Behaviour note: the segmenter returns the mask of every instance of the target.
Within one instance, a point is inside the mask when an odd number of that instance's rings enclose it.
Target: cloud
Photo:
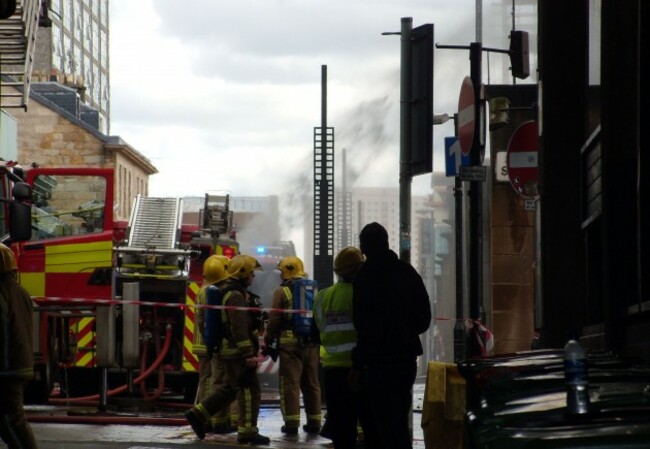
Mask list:
[[[313,130],[321,121],[321,65],[328,65],[328,125],[335,127],[337,159],[346,147],[350,179],[358,186],[397,186],[399,158],[399,81],[400,45],[399,36],[382,36],[382,32],[399,31],[402,17],[413,17],[413,25],[435,23],[437,43],[466,44],[473,39],[474,1],[390,0],[244,0],[230,3],[211,0],[173,1],[169,0],[110,0],[111,91],[111,134],[117,134],[152,161],[159,171],[150,181],[151,196],[201,196],[208,190],[226,190],[235,196],[280,195],[281,204],[300,205],[306,215],[311,206],[313,143]],[[463,72],[470,74],[467,53],[436,50],[434,111],[454,113]],[[433,133],[437,141],[454,130],[448,126]],[[424,176],[414,181],[414,189],[427,189],[428,183]],[[301,228],[300,218],[290,224]]]

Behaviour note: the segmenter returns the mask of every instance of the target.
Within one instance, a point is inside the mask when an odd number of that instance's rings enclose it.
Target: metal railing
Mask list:
[[[17,0],[17,6],[13,15],[6,19],[0,20],[0,108],[27,108],[31,81],[31,74],[33,65],[37,32],[39,23],[39,15],[41,4],[41,0]]]

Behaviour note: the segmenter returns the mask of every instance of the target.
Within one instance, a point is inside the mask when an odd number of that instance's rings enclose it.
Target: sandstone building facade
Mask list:
[[[99,119],[97,111],[81,103],[76,90],[54,82],[32,83],[29,107],[26,111],[15,109],[8,111],[17,121],[17,159],[25,168],[34,163],[42,167],[94,167],[113,168],[115,172],[115,220],[127,220],[136,194],[148,195],[148,177],[158,172],[155,166],[143,155],[118,136],[106,136],[98,130]]]

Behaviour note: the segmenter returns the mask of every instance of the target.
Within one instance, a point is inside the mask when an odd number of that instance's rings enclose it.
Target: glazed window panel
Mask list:
[[[60,18],[61,16],[61,0],[50,0],[49,7],[52,12],[53,10],[55,17],[57,14]]]
[[[108,35],[106,31],[102,30],[100,32],[100,62],[102,67],[108,67]]]
[[[106,181],[104,177],[71,175],[67,176],[56,176],[42,175],[35,178],[33,194],[32,222],[33,232],[33,239],[39,240],[94,233],[100,233],[104,228],[104,206],[106,194]]]
[[[82,43],[83,26],[82,19],[81,6],[79,2],[75,1],[73,4],[74,15],[73,20],[73,31],[75,39],[80,43]]]

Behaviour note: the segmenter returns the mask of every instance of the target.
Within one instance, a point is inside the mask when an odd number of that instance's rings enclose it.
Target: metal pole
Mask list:
[[[100,387],[99,398],[98,411],[104,412],[107,410],[108,394],[107,395],[108,387],[108,367],[100,367]]]
[[[411,193],[412,174],[410,165],[411,153],[411,108],[412,92],[411,73],[411,49],[412,17],[401,18],[401,75],[400,108],[400,168],[399,179],[400,195],[399,240],[400,244],[399,253],[401,260],[410,263],[410,253],[411,241],[410,237]]]
[[[341,247],[337,249],[340,250],[350,245],[351,243],[349,236],[351,229],[348,229],[347,222],[348,224],[347,195],[347,176],[346,153],[346,149],[342,148],[342,181],[341,196],[339,202],[342,206],[340,209],[342,217],[341,218],[341,237],[340,235]]]
[[[482,295],[483,291],[482,266],[483,224],[482,201],[482,181],[470,181],[470,200],[470,304],[469,317],[473,320],[480,320],[480,311],[482,303]],[[474,85],[475,101],[475,130],[473,143],[470,156],[472,166],[482,166],[482,137],[481,116],[482,112],[481,97],[482,73],[481,74],[482,45],[479,41],[470,44],[471,79]]]
[[[411,68],[412,58],[411,51],[412,17],[401,18],[401,72],[400,95],[400,171],[399,176],[400,214],[399,221],[400,241],[399,256],[402,261],[410,263],[410,236],[411,188],[412,176],[410,164],[411,156],[411,107],[412,95]],[[413,411],[412,404],[409,413],[409,426],[412,442],[413,436]],[[411,398],[413,393],[411,389]]]
[[[465,314],[464,309],[464,275],[463,236],[463,209],[464,205],[463,196],[463,182],[458,174],[455,178],[454,192],[455,204],[455,269],[456,273],[455,284],[456,289],[455,296],[456,312],[455,316],[456,320],[454,327],[454,361],[458,362],[466,358],[465,332],[464,319]],[[455,131],[454,135],[458,136],[458,114],[454,114],[454,127]]]
[[[482,42],[482,0],[475,0],[475,8],[476,18],[475,16],[476,30],[475,36],[477,42]]]

